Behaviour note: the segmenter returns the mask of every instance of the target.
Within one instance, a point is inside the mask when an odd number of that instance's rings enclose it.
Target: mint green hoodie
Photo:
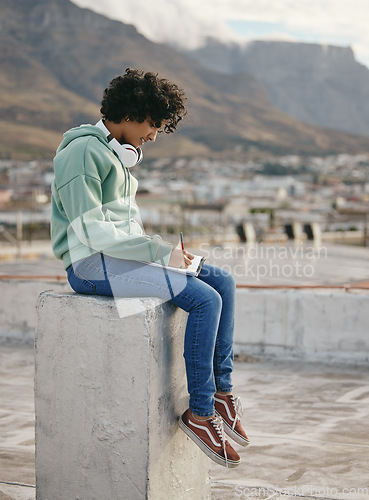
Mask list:
[[[63,261],[65,268],[78,260],[99,252],[118,258],[168,264],[172,248],[171,244],[162,240],[158,235],[151,236],[145,235],[139,220],[139,211],[134,199],[137,189],[137,181],[123,165],[109,145],[104,133],[97,127],[92,125],[82,125],[65,133],[54,160],[55,177],[52,186],[51,238],[54,255]]]

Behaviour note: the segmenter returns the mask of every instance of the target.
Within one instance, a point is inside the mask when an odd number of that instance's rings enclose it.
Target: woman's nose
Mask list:
[[[155,142],[156,140],[157,134],[157,130],[153,131],[149,134],[149,139],[150,141]]]

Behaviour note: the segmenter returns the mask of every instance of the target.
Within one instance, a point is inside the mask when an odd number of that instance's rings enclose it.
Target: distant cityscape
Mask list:
[[[240,162],[182,158],[174,159],[147,160],[130,172],[140,181],[137,197],[143,224],[147,233],[158,232],[165,237],[176,234],[182,229],[191,241],[208,241],[213,244],[229,241],[246,241],[281,242],[292,238],[313,239],[318,238],[335,242],[367,246],[369,225],[369,155],[340,155],[324,157],[303,157],[295,155],[271,158],[262,162],[254,161]],[[52,161],[45,160],[25,162],[9,160],[0,160],[0,244],[11,244],[17,240],[48,239],[49,229],[51,187],[53,176]]]

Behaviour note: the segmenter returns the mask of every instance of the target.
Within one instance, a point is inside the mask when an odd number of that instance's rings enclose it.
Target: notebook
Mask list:
[[[198,276],[202,268],[203,264],[206,259],[205,257],[197,255],[195,255],[194,258],[191,263],[187,268],[180,268],[169,266],[164,266],[158,263],[154,262],[147,264],[157,267],[161,267],[167,270],[168,270],[179,273],[194,276]]]

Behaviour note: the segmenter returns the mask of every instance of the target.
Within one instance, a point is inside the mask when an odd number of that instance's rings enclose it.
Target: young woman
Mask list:
[[[189,408],[180,418],[179,423],[184,432],[214,461],[227,467],[236,467],[240,462],[240,457],[225,438],[223,430],[239,444],[246,446],[249,442],[240,422],[240,400],[232,395],[234,309],[235,305],[235,283],[231,274],[205,263],[198,277],[163,270],[160,266],[146,265],[154,262],[175,267],[188,267],[194,255],[164,241],[157,235],[150,236],[145,234],[140,223],[135,197],[138,182],[127,169],[142,159],[141,145],[155,141],[159,132],[173,133],[185,113],[185,98],[183,92],[174,84],[156,74],[127,69],[124,75],[114,78],[104,93],[101,108],[102,119],[95,125],[82,125],[65,133],[54,160],[55,178],[52,189],[51,237],[55,256],[63,260],[71,287],[78,293],[104,295],[119,297],[139,297],[156,296],[168,301],[189,313],[185,335],[184,350],[189,396]]]

